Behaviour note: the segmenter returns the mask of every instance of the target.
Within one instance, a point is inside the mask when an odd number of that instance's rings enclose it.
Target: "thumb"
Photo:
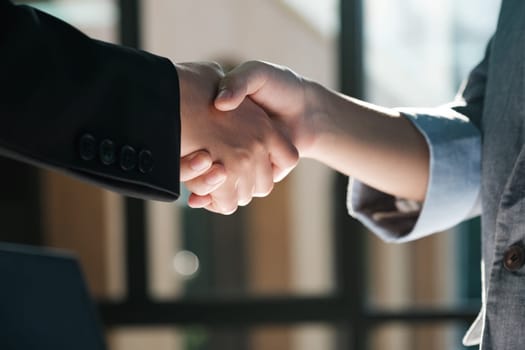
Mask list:
[[[214,103],[216,108],[223,111],[228,111],[236,109],[243,101],[248,96],[256,93],[263,87],[266,81],[266,76],[263,64],[256,61],[241,64],[226,75],[219,84],[218,94],[217,95]]]

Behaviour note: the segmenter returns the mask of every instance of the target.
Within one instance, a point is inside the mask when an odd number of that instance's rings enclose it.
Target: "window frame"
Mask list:
[[[333,189],[335,230],[334,248],[337,286],[336,293],[318,297],[265,297],[234,299],[206,298],[186,298],[179,301],[155,301],[148,294],[147,220],[145,201],[129,198],[125,199],[126,221],[126,273],[127,295],[125,300],[119,302],[99,300],[98,307],[106,328],[136,325],[149,326],[188,326],[193,325],[223,328],[268,325],[293,325],[315,322],[331,325],[340,330],[340,342],[348,348],[359,350],[368,348],[369,335],[376,327],[392,322],[405,324],[471,322],[475,319],[480,305],[463,305],[447,308],[409,308],[397,311],[388,311],[370,308],[367,304],[366,277],[365,231],[359,223],[348,215],[346,207],[347,177],[338,175]],[[340,22],[339,49],[340,87],[342,92],[360,98],[364,97],[362,0],[340,0]],[[121,43],[127,46],[140,48],[140,0],[119,0],[119,27]]]

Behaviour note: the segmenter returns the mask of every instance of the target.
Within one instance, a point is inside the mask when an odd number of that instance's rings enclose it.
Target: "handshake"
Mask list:
[[[177,65],[180,83],[181,145],[181,178],[190,192],[189,205],[223,214],[231,214],[240,206],[248,205],[253,197],[265,197],[272,191],[274,183],[283,179],[297,164],[299,155],[307,155],[308,149],[314,142],[313,134],[310,130],[311,119],[306,81],[288,69],[266,63],[253,61],[242,64],[226,75],[219,65],[211,63],[191,63]]]
[[[299,156],[314,159],[345,175],[349,175],[380,191],[397,197],[419,201],[424,200],[429,179],[429,150],[424,137],[408,118],[403,118],[398,111],[364,102],[328,89],[317,83],[304,78],[283,67],[263,62],[253,61],[242,64],[225,75],[218,65],[207,63],[195,63],[178,65],[181,101],[181,179],[190,191],[189,205],[224,214],[231,214],[240,206],[246,205],[255,197],[267,196],[271,191],[274,183],[280,181],[296,166]]]

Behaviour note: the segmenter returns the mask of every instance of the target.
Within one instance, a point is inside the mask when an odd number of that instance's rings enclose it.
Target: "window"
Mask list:
[[[41,199],[26,193],[20,205],[29,209],[36,220],[42,216],[41,234],[33,240],[22,235],[23,241],[73,249],[79,254],[107,330],[110,350],[131,349],[308,349],[459,349],[463,331],[479,309],[479,222],[471,221],[445,233],[398,247],[382,243],[348,216],[346,206],[347,179],[320,165],[304,161],[289,179],[278,185],[271,197],[257,200],[231,217],[224,217],[186,208],[181,200],[173,205],[124,198],[53,173],[41,172],[39,183],[34,172],[19,170],[32,176],[16,177],[41,189]],[[386,106],[415,105],[430,106],[449,101],[472,66],[481,58],[485,44],[494,27],[497,4],[489,0],[439,1],[404,0],[332,1],[320,6],[317,1],[269,0],[190,0],[120,0],[56,0],[31,3],[76,25],[93,36],[147,49],[176,61],[215,60],[228,64],[256,58],[284,64],[330,87]],[[22,214],[11,201],[2,206]],[[34,208],[41,201],[40,213]]]

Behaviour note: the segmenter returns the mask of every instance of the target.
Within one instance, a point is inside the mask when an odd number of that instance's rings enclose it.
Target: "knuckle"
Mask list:
[[[292,169],[297,165],[299,161],[299,157],[297,154],[293,154],[287,161],[287,164],[285,164],[288,169]]]
[[[239,151],[243,153],[242,157],[244,162],[250,164],[255,163],[255,159],[260,159],[264,160],[269,156],[269,152],[263,139],[256,136],[251,139],[243,151]]]
[[[253,159],[252,155],[253,149],[252,151],[252,146],[250,146],[248,151],[247,149],[238,150],[235,158],[237,167],[242,171],[249,169],[253,166]]]
[[[246,206],[252,201],[252,197],[251,196],[248,198],[244,198],[240,200],[239,199],[238,205],[241,206]]]
[[[210,68],[211,68],[217,72],[222,73],[223,73],[223,69],[221,65],[217,62],[215,61],[211,61],[213,62],[209,62],[209,64]]]
[[[222,208],[222,214],[226,215],[230,215],[234,214],[237,210],[238,209],[238,205],[236,203],[235,206],[224,208]]]
[[[199,196],[203,196],[208,194],[210,193],[209,188],[208,186],[204,185],[195,185],[193,186],[187,186],[188,190],[193,193]]]
[[[254,195],[254,196],[261,197],[265,197],[269,195],[273,190],[274,189],[274,185],[273,181],[267,181],[261,187],[257,189],[257,191]]]
[[[245,63],[245,67],[252,69],[255,69],[262,66],[264,64],[261,61],[257,60],[250,60]]]
[[[272,192],[274,188],[274,184],[272,180],[271,182],[267,182],[269,183],[262,189],[262,192],[263,196],[267,196],[268,195]]]
[[[216,199],[215,204],[215,206],[222,214],[227,215],[233,214],[237,209],[238,205],[238,201],[237,197],[234,197],[226,199],[224,198],[220,199]]]

